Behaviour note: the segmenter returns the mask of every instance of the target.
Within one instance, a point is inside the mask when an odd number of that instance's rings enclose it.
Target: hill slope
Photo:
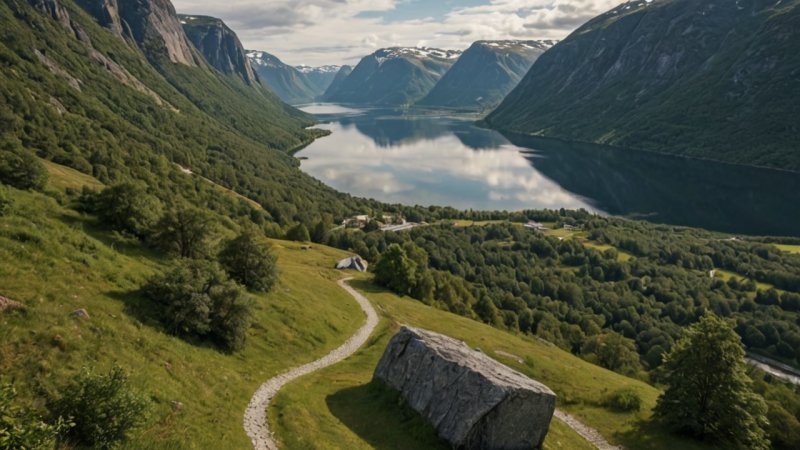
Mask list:
[[[336,92],[341,88],[341,86],[347,78],[352,72],[353,68],[348,65],[343,65],[336,74],[328,87],[323,94],[321,98],[326,101]]]
[[[628,2],[590,21],[541,57],[520,84],[485,121],[497,129],[754,165],[800,170],[800,136],[797,119],[800,115],[800,82],[797,75],[800,68],[800,36],[795,31],[800,25],[800,1],[724,0],[657,0],[650,2]]]
[[[284,101],[291,104],[298,104],[313,101],[320,93],[304,74],[294,67],[284,63],[274,55],[261,51],[248,51],[247,55],[256,72],[273,92]]]
[[[164,196],[185,188],[184,195],[195,196],[182,182],[174,162],[264,205],[267,219],[290,224],[305,215],[309,221],[326,210],[338,217],[351,213],[355,201],[337,193],[300,172],[297,161],[286,153],[311,141],[315,135],[304,128],[312,124],[312,118],[281,102],[275,95],[258,86],[247,84],[237,75],[225,75],[213,69],[185,37],[179,21],[169,3],[142,1],[139,9],[120,4],[120,8],[85,10],[69,0],[49,0],[22,2],[8,0],[0,3],[1,30],[0,55],[5,62],[0,68],[0,91],[3,137],[35,151],[40,156],[94,176],[107,183],[139,178]],[[139,32],[120,32],[113,24],[123,24],[125,29],[141,25]],[[319,202],[321,210],[301,206]]]
[[[346,103],[394,106],[412,104],[427,94],[430,90],[455,62],[461,54],[457,51],[422,48],[408,48],[394,47],[380,50],[362,59],[349,76],[334,90],[329,90],[325,97],[326,101]]]
[[[553,45],[554,41],[477,41],[469,48],[463,54],[425,98],[418,102],[419,105],[440,107],[478,109],[492,108],[498,105],[512,89],[516,86],[538,57]]]

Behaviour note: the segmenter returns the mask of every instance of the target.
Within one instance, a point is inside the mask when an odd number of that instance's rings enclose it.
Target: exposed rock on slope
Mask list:
[[[624,4],[592,20],[540,57],[520,84],[486,120],[492,127],[504,130],[741,163],[800,170],[800,42],[800,0],[767,1],[763,0],[639,0]]]
[[[497,362],[480,352],[470,349],[464,343],[436,333],[404,326],[391,340],[375,371],[374,377],[400,392],[411,407],[431,422],[441,437],[458,449],[523,449],[540,448],[546,436],[555,407],[555,394],[547,387]]]
[[[460,56],[461,51],[444,50],[428,48],[408,48],[395,47],[380,50],[362,59],[352,72],[339,86],[336,90],[329,90],[325,100],[336,102],[379,105],[406,105],[413,104],[428,93]]]
[[[79,4],[89,12],[93,14],[100,24],[115,32],[121,32],[122,36],[136,44],[152,61],[165,56],[172,63],[198,67],[199,63],[181,26],[174,8],[169,0],[83,0],[78,0]]]
[[[553,45],[555,41],[507,41],[479,41],[474,43],[458,60],[419,104],[426,106],[457,108],[482,109],[495,107],[519,82],[527,72],[536,59]]]
[[[316,67],[302,65],[294,67],[305,76],[314,89],[317,96],[321,95],[326,91],[340,71],[341,66],[331,65]]]
[[[187,36],[194,45],[211,65],[224,74],[235,75],[239,77],[248,84],[258,84],[259,80],[252,68],[245,51],[237,35],[220,19],[204,16],[193,16],[181,15],[179,17]]]

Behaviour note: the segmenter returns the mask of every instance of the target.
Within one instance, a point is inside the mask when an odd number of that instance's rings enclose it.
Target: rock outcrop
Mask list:
[[[93,15],[99,23],[129,41],[137,45],[151,61],[158,61],[165,57],[173,63],[196,67],[200,64],[184,32],[173,5],[169,0],[127,0],[123,1],[113,0],[79,0],[80,6]]]
[[[391,340],[376,369],[374,377],[400,392],[409,404],[435,427],[439,436],[458,449],[523,449],[540,448],[547,433],[555,408],[555,394],[547,387],[501,364],[478,351],[471,349],[463,342],[425,330],[403,327]]]
[[[245,51],[237,35],[221,20],[213,17],[180,15],[179,17],[184,30],[189,39],[211,65],[222,73],[229,75],[236,75],[248,84],[258,84],[258,79],[252,68]]]

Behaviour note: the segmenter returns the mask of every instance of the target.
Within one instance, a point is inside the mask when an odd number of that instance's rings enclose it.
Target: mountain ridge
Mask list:
[[[534,65],[519,85],[484,122],[499,130],[666,153],[733,163],[800,171],[800,156],[793,149],[800,146],[796,117],[800,117],[800,86],[798,82],[800,38],[792,30],[800,26],[800,2],[794,0],[775,3],[758,0],[692,2],[688,0],[658,0],[625,3],[593,19],[544,54]]]

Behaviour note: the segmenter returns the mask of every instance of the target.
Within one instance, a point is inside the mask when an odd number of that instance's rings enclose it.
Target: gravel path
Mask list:
[[[573,416],[564,412],[564,411],[556,409],[554,416],[566,424],[581,436],[600,450],[624,450],[624,448],[620,446],[615,446],[606,441],[598,431],[586,425]]]
[[[284,385],[298,378],[341,361],[356,352],[367,340],[377,325],[379,320],[377,314],[367,299],[347,284],[351,278],[347,278],[338,281],[339,286],[346,290],[359,304],[366,315],[366,323],[342,345],[325,356],[317,360],[274,377],[262,384],[251,399],[244,415],[244,427],[256,450],[279,450],[270,431],[267,416],[267,409],[270,402]]]

